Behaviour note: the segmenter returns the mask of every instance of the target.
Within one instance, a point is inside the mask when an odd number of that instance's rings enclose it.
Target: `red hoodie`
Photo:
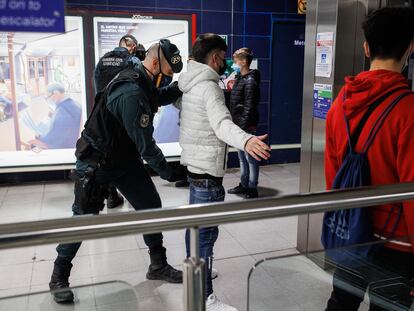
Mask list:
[[[351,133],[353,133],[370,104],[383,95],[391,91],[409,85],[406,79],[402,74],[384,70],[362,72],[355,77],[347,77],[343,87],[328,113],[326,127],[325,173],[327,188],[329,190],[342,161],[347,145],[346,129],[343,114],[344,110],[349,120]],[[414,95],[408,95],[402,99],[390,113],[376,136],[367,154],[371,172],[371,185],[379,185],[409,182],[414,182]],[[393,237],[400,242],[387,243],[388,247],[408,252],[414,252],[414,201],[403,203],[403,212],[396,231]],[[385,205],[371,208],[374,228],[374,233],[379,234],[384,232],[384,235],[390,237],[397,217],[397,208],[385,231],[383,230],[393,205]],[[369,132],[381,113],[395,98],[408,90],[399,90],[376,108],[366,123],[356,146],[356,151],[360,152],[363,144],[366,140]],[[403,239],[408,236],[412,237],[409,239]],[[346,97],[343,101],[345,91]]]

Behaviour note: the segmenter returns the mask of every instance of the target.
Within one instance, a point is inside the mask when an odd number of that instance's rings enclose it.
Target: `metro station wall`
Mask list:
[[[231,57],[232,52],[244,46],[251,48],[258,59],[259,69],[262,75],[260,111],[260,122],[258,130],[259,134],[266,133],[270,130],[269,120],[271,81],[270,69],[271,65],[272,19],[276,17],[289,19],[297,15],[297,0],[179,0],[66,0],[67,7],[98,10],[122,11],[160,13],[197,14],[197,33],[212,32],[228,36],[229,51],[227,57]],[[272,157],[272,163],[294,162],[298,161],[297,153],[287,152],[273,152]],[[229,161],[229,166],[237,165],[236,156],[232,154]],[[232,21],[232,11],[235,15]]]

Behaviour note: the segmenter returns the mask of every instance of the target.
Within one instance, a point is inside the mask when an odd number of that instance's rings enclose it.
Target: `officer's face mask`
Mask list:
[[[158,74],[154,75],[153,84],[154,82],[155,87],[160,88],[167,86],[172,83],[173,77],[171,76],[169,76],[163,73],[161,69],[161,62],[160,64],[160,70]]]
[[[155,87],[159,88],[167,86],[172,82],[173,77],[171,76],[169,76],[163,73],[162,69],[160,53],[160,46],[158,50],[159,69],[159,73],[154,75],[153,84],[154,82]]]

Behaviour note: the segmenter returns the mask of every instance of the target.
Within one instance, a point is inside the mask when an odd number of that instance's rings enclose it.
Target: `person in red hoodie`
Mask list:
[[[347,150],[348,143],[344,118],[344,112],[349,121],[351,136],[370,105],[385,95],[390,94],[373,112],[363,128],[355,148],[355,152],[360,152],[375,122],[388,105],[400,95],[409,91],[408,80],[401,74],[406,67],[408,60],[414,49],[414,10],[407,8],[383,8],[371,13],[363,24],[365,37],[364,50],[371,63],[370,70],[361,73],[354,77],[345,77],[345,84],[328,113],[326,125],[325,174],[328,191],[332,188],[332,184]],[[384,302],[400,305],[399,310],[409,310],[412,300],[410,293],[412,289],[414,277],[414,201],[403,203],[401,216],[397,216],[400,204],[389,204],[370,208],[374,234],[376,238],[391,238],[390,242],[376,249],[368,259],[365,267],[355,271],[334,272],[333,291],[327,305],[327,310],[353,311],[358,310],[367,289],[370,299],[370,310],[392,310]],[[414,94],[408,94],[398,103],[385,120],[367,153],[372,185],[378,185],[414,182]],[[394,280],[385,281],[386,276],[401,277],[402,282]],[[367,267],[377,267],[375,274]]]

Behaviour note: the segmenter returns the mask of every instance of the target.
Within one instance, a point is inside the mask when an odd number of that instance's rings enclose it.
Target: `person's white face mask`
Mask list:
[[[241,70],[241,69],[240,65],[236,64],[237,63],[233,63],[232,68],[235,73],[236,71],[236,74],[240,74]]]

